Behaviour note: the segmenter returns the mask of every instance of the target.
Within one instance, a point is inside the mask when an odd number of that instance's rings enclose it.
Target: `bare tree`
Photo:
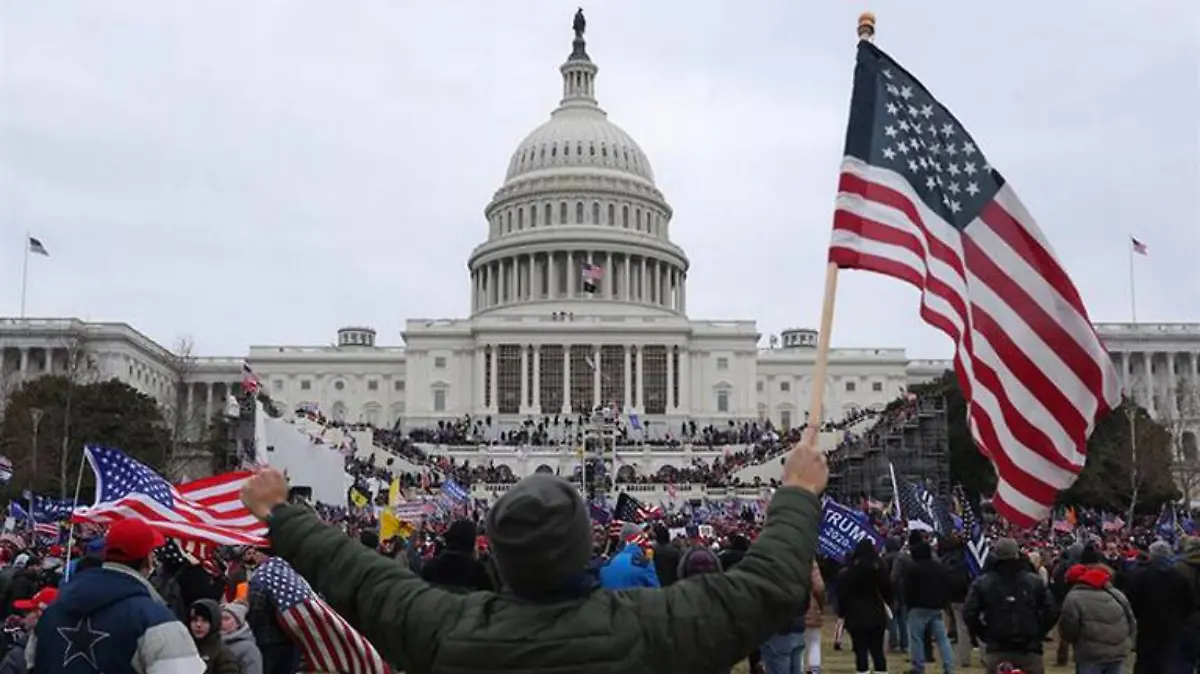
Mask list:
[[[1180,377],[1176,383],[1175,394],[1175,408],[1162,415],[1162,422],[1171,434],[1174,462],[1173,466],[1176,483],[1189,507],[1193,498],[1200,497],[1200,456],[1197,451],[1196,441],[1200,428],[1200,386],[1186,377]]]
[[[68,461],[71,439],[72,408],[76,388],[96,381],[100,374],[96,360],[89,346],[89,337],[85,329],[72,331],[64,340],[65,360],[62,375],[67,379],[67,393],[64,406],[63,427],[60,456],[60,498],[66,498],[68,485],[73,483],[69,478]]]
[[[197,371],[197,359],[193,340],[189,335],[178,338],[169,353],[167,362],[172,378],[172,393],[168,400],[162,401],[163,417],[168,427],[170,442],[162,461],[162,470],[172,479],[180,478],[202,444],[209,420],[204,417],[204,410],[189,400],[188,390]]]

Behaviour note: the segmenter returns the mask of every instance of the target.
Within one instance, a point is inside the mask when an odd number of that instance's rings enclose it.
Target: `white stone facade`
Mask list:
[[[687,280],[692,271],[687,254],[670,239],[673,211],[655,182],[650,162],[633,138],[607,119],[596,98],[597,69],[580,38],[561,69],[563,98],[549,120],[522,141],[510,159],[505,180],[485,209],[484,240],[469,255],[472,315],[466,318],[408,320],[401,346],[379,346],[370,327],[340,329],[335,346],[251,346],[243,357],[196,358],[182,371],[171,351],[124,323],[90,323],[74,319],[0,319],[0,375],[6,385],[46,372],[62,372],[73,348],[83,343],[98,376],[117,378],[171,406],[182,406],[198,418],[208,418],[242,379],[242,362],[248,363],[271,395],[288,409],[311,404],[333,418],[384,426],[418,427],[467,415],[493,417],[495,428],[507,428],[531,417],[611,404],[641,416],[654,436],[687,420],[700,424],[765,418],[783,427],[801,424],[809,404],[816,332],[789,329],[763,349],[755,322],[691,320],[687,314]],[[1133,393],[1156,414],[1175,412],[1192,419],[1191,444],[1200,407],[1197,383],[1200,324],[1098,325],[1098,330]],[[833,349],[823,403],[826,418],[840,419],[856,408],[881,406],[898,395],[906,385],[940,376],[949,361],[910,361],[903,349]]]

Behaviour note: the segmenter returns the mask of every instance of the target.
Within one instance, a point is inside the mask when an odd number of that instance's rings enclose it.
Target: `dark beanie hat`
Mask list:
[[[453,522],[448,528],[444,536],[445,544],[446,548],[451,551],[464,552],[474,549],[476,538],[476,527],[474,523],[468,520],[460,519]]]
[[[529,595],[550,594],[568,585],[576,574],[583,571],[590,558],[592,542],[589,512],[581,497],[569,482],[549,474],[535,474],[524,478],[499,499],[488,514],[486,522],[490,545],[499,574],[506,585],[516,593]]]

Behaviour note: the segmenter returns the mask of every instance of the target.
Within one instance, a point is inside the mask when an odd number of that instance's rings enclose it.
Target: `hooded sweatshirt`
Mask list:
[[[222,634],[222,640],[238,664],[240,674],[262,674],[263,668],[263,659],[246,620],[248,609],[246,605],[241,603],[230,603],[222,606],[223,613],[232,616],[238,627],[232,632]]]
[[[201,599],[191,604],[188,613],[189,623],[193,616],[200,616],[209,622],[211,628],[207,635],[202,638],[195,639],[197,649],[201,657],[206,662],[206,674],[239,674],[238,663],[230,651],[225,647],[220,630],[222,614],[220,606],[214,601],[210,599]]]
[[[1111,586],[1112,573],[1107,567],[1075,565],[1066,572],[1068,580],[1075,579],[1062,606],[1059,627],[1063,640],[1075,645],[1076,661],[1084,664],[1118,662],[1123,661],[1129,654],[1136,639],[1136,621],[1131,607],[1124,594]]]
[[[64,662],[82,659],[93,670],[113,674],[200,674],[206,670],[187,629],[161,602],[147,580],[130,567],[109,563],[83,574],[64,587],[42,615],[26,647],[26,660],[31,674],[45,674],[62,671]]]

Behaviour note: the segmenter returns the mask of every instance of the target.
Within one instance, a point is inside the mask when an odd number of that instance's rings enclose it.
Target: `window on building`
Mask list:
[[[728,370],[729,365],[729,361],[727,357],[718,357],[716,361],[716,367],[718,371],[723,371]]]
[[[792,420],[791,417],[791,410],[782,410],[780,413],[780,425],[783,430],[790,429]]]
[[[434,365],[435,369],[445,369],[446,365],[446,358],[443,356],[436,356],[434,360]]]
[[[393,387],[395,391],[404,391],[405,387],[405,382],[402,380],[394,381]]]
[[[284,390],[284,380],[274,380],[273,385],[273,391],[278,393]]]
[[[764,391],[764,384],[761,380],[756,383],[756,391],[760,393]]]
[[[600,224],[601,220],[601,208],[599,202],[594,202],[592,208],[592,224]]]
[[[368,382],[367,387],[369,391],[378,391],[378,381],[372,380]]]
[[[337,381],[336,381],[334,385],[336,390],[340,391],[345,389],[345,385],[344,381],[339,380]]]
[[[311,389],[311,380],[301,380],[300,384],[301,390],[306,391]]]
[[[790,392],[790,382],[786,381],[782,381],[780,384],[780,392]]]
[[[614,225],[616,221],[615,214],[615,207],[613,204],[609,204],[607,208],[607,220],[606,224],[610,225]]]
[[[575,219],[577,224],[584,224],[584,204],[581,202],[576,202],[576,210]]]
[[[520,408],[521,378],[521,346],[517,344],[502,344],[498,346],[497,377],[497,409],[500,414],[517,414]]]
[[[883,392],[883,382],[872,382],[872,392]]]
[[[856,392],[856,383],[852,381],[847,381],[845,384],[845,392]]]
[[[546,204],[544,208],[544,225],[552,225],[552,204]]]
[[[533,228],[537,226],[538,215],[536,206],[531,206],[529,210],[530,218],[530,227]]]
[[[716,395],[717,411],[721,413],[729,413],[729,391],[726,389],[718,389]]]
[[[433,412],[445,412],[446,406],[446,390],[438,388],[433,391]]]
[[[568,207],[566,202],[560,202],[560,216],[559,220],[560,224],[567,224],[568,214]]]

